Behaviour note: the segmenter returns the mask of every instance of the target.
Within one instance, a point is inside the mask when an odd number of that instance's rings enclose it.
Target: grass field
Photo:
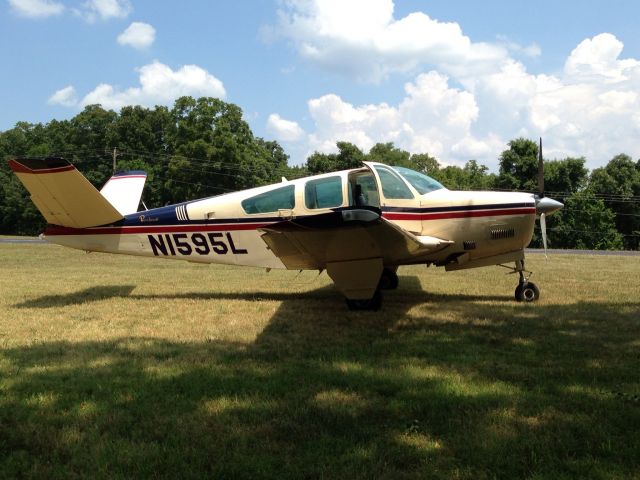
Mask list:
[[[325,275],[232,268],[84,253],[47,245],[0,245],[0,478],[488,478],[640,478],[640,257],[553,256],[531,255],[527,262],[543,295],[537,304],[518,304],[511,299],[517,278],[496,267],[452,273],[421,267],[401,268],[399,290],[387,293],[380,312],[350,312]]]

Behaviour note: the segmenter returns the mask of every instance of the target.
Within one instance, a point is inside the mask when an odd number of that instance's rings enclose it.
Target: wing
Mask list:
[[[357,207],[336,210],[328,213],[308,216],[276,223],[260,229],[263,233],[262,238],[274,254],[279,257],[288,269],[324,269],[331,263],[380,258],[385,265],[397,265],[418,256],[445,248],[454,242],[433,237],[414,235],[382,217],[380,210],[372,207]]]

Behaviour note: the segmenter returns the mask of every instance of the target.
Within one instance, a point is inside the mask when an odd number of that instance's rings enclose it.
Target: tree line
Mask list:
[[[288,179],[360,166],[362,161],[373,161],[412,168],[433,177],[452,190],[480,190],[537,191],[538,144],[530,139],[520,138],[512,140],[500,157],[498,173],[493,173],[475,160],[469,160],[463,167],[444,165],[427,153],[410,153],[390,143],[377,143],[367,153],[348,142],[337,142],[337,153],[312,153],[301,166],[288,165],[288,156],[278,143],[254,136],[239,107],[215,98],[182,97],[176,100],[172,108],[128,106],[117,112],[92,104],[69,120],[53,120],[45,124],[20,122],[0,135],[0,188],[0,234],[35,235],[44,228],[44,220],[28,198],[28,194],[9,169],[6,160],[10,158],[58,156],[68,159],[99,189],[112,174],[114,155],[117,170],[146,170],[149,176],[142,199],[149,208],[277,182],[284,176]],[[545,160],[545,187],[547,195],[564,203],[566,208],[547,219],[550,246],[558,248],[604,249],[638,249],[640,244],[640,159],[634,162],[627,154],[618,154],[602,167],[588,171],[584,157]],[[540,240],[536,231],[532,245],[539,246]]]

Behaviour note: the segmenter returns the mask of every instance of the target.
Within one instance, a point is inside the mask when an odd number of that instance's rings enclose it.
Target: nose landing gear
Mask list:
[[[519,275],[519,283],[515,290],[515,299],[520,302],[533,302],[538,300],[540,295],[538,287],[532,282],[528,280],[532,274],[532,272],[526,271],[524,265],[524,260],[517,260],[515,263],[514,274],[516,271]],[[525,278],[525,271],[528,274]]]

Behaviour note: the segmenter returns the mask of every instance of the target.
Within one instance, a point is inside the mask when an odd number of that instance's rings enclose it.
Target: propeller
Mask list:
[[[542,141],[541,136],[539,140],[538,161],[538,195],[540,199],[544,198],[544,166],[542,152]]]
[[[543,246],[544,247],[545,259],[548,259],[547,252],[547,244],[546,223],[546,214],[541,212],[540,217],[540,223],[542,236]]]
[[[536,197],[536,212],[539,216],[543,244],[545,256],[547,259],[547,243],[546,220],[546,215],[554,212],[564,207],[562,203],[544,196],[544,165],[542,151],[542,141],[541,137],[539,141],[538,160],[538,194]]]

